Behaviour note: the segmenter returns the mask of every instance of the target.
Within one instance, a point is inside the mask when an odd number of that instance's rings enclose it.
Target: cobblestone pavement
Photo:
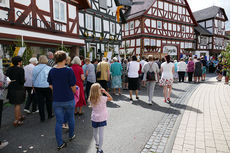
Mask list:
[[[222,82],[217,82],[214,78],[210,79],[208,84],[204,84],[200,85],[196,91],[192,95],[189,100],[187,105],[188,107],[184,112],[175,140],[172,151],[172,153],[230,153],[230,86],[226,85]],[[189,108],[190,106],[198,110],[196,111],[191,111]]]
[[[142,151],[140,152],[143,153],[152,153],[156,152],[157,153],[161,153],[165,152],[166,148],[165,150],[168,141],[178,117],[185,108],[189,108],[186,105],[186,98],[190,96],[195,90],[197,87],[197,85],[192,85],[184,91],[186,91],[186,93],[179,97],[171,104],[170,105],[171,108],[175,108],[172,110],[173,109],[168,109],[164,116],[158,125],[154,130],[149,140]],[[195,110],[196,112],[196,109],[192,107],[189,107],[190,110]]]
[[[162,134],[162,141],[166,141],[163,136],[169,136],[173,124],[167,117],[174,118],[171,120],[176,120],[176,118],[186,107],[186,105],[182,103],[178,103],[178,100],[186,96],[188,92],[197,86],[197,85],[185,83],[175,83],[173,86],[172,98],[173,104],[171,106],[163,102],[163,98],[162,87],[156,86],[154,94],[154,101],[153,105],[149,105],[146,103],[148,99],[146,93],[146,88],[143,88],[140,92],[140,100],[136,100],[132,103],[129,102],[129,95],[127,91],[123,91],[122,96],[113,95],[113,101],[108,103],[108,110],[109,114],[108,125],[105,129],[104,143],[103,148],[105,153],[139,153],[142,151],[150,137],[153,132],[153,129],[159,129],[167,122],[168,122],[163,135]],[[3,113],[3,123],[0,132],[0,139],[5,139],[9,141],[9,145],[0,152],[7,153],[21,153],[25,151],[29,153],[57,153],[54,130],[55,124],[55,118],[47,120],[43,123],[39,123],[39,114],[32,114],[26,115],[26,119],[23,126],[15,128],[11,125],[14,119],[13,110],[13,106],[5,106]],[[83,107],[84,115],[82,116],[76,116],[76,139],[68,144],[67,148],[62,149],[59,153],[68,153],[72,152],[77,153],[92,153],[96,152],[92,131],[90,119],[91,110],[87,107]],[[68,139],[68,136],[65,130],[63,136],[64,140]],[[161,130],[156,133],[161,135]]]

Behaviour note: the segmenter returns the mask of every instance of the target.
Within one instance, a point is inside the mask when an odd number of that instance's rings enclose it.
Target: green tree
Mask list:
[[[224,70],[227,71],[227,76],[229,76],[230,78],[230,44],[229,44],[224,52],[223,50],[221,54],[223,58],[222,62],[224,63],[222,63],[224,66]]]

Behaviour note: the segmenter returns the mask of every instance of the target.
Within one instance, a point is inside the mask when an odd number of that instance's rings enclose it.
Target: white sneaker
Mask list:
[[[0,149],[2,149],[8,145],[8,142],[6,140],[5,142],[1,142],[0,147]]]
[[[39,110],[36,111],[32,113],[34,114],[35,113],[39,113]]]
[[[30,110],[26,109],[24,109],[24,113],[25,112],[29,114],[31,113]]]
[[[149,103],[147,104],[152,105],[152,102],[150,101],[147,102]]]

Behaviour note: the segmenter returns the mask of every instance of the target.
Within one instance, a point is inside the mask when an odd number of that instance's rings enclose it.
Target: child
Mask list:
[[[112,99],[111,95],[102,88],[101,88],[100,84],[96,83],[94,83],[91,87],[90,92],[89,99],[88,99],[90,103],[90,107],[92,107],[92,112],[91,116],[93,131],[94,138],[96,142],[96,145],[97,153],[103,153],[102,147],[103,143],[103,136],[104,126],[108,125],[107,124],[107,120],[108,114],[106,106],[106,102],[108,101],[112,101]],[[104,94],[108,97],[106,97],[101,94]],[[98,137],[98,133],[99,135],[99,140]]]

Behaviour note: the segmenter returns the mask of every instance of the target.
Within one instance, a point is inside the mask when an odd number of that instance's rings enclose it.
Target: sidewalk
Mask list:
[[[229,153],[230,151],[230,85],[224,85],[223,81],[218,83],[215,78],[212,78],[205,83],[204,83],[199,86],[189,99],[186,110],[184,112],[173,146],[172,153]],[[194,108],[198,110],[196,111],[192,110],[188,108]]]

